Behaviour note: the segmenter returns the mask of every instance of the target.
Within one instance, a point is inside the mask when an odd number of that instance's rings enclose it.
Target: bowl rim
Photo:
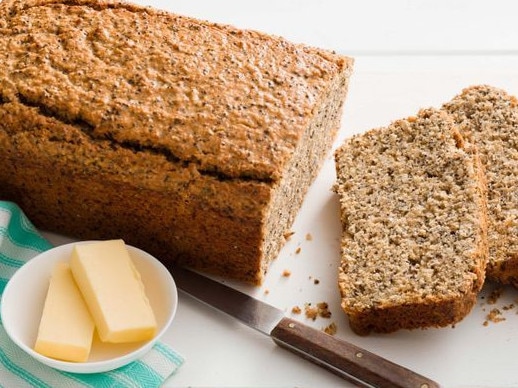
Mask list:
[[[55,252],[70,250],[76,245],[98,242],[106,240],[82,240],[60,245],[40,253],[27,261],[14,273],[5,286],[0,303],[0,318],[7,335],[14,343],[26,353],[35,359],[50,367],[67,372],[78,373],[97,373],[106,372],[124,366],[146,354],[166,332],[170,327],[176,314],[178,303],[178,293],[175,281],[170,271],[156,258],[142,249],[126,244],[128,251],[135,254],[138,260],[144,260],[150,262],[163,279],[171,295],[171,311],[160,329],[151,340],[146,341],[139,347],[129,352],[110,359],[96,361],[74,362],[60,360],[51,358],[38,353],[24,342],[19,336],[14,334],[9,320],[5,301],[14,296],[12,289],[16,285],[17,279],[21,278],[34,267],[42,266],[40,262],[48,256],[56,256],[48,262],[49,266],[63,259]],[[36,321],[35,325],[40,323]]]

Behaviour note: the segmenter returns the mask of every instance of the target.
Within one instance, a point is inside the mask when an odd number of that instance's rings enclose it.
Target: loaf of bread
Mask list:
[[[476,144],[479,150],[486,173],[488,184],[488,231],[489,261],[487,269],[488,278],[518,287],[518,122],[518,102],[515,97],[509,95],[503,90],[484,85],[468,87],[462,93],[442,107],[452,114],[459,125],[459,129],[465,137]]]
[[[487,257],[487,235],[484,176],[475,148],[464,142],[451,117],[444,110],[428,109],[419,112],[417,117],[396,121],[386,128],[374,129],[347,139],[335,154],[337,177],[335,188],[340,201],[342,227],[341,264],[339,271],[339,286],[342,298],[342,306],[349,319],[351,328],[362,336],[374,331],[386,333],[401,329],[447,326],[459,322],[471,309],[484,280]]]
[[[37,227],[84,239],[120,238],[153,254],[167,264],[176,263],[259,285],[271,260],[276,257],[309,186],[331,148],[339,124],[354,60],[325,50],[294,44],[278,37],[176,15],[163,11],[116,1],[90,0],[3,0],[0,9],[0,198],[17,201]]]

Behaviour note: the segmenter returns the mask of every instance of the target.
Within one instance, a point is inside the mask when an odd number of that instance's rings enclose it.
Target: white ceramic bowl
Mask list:
[[[170,272],[155,258],[149,254],[135,247],[127,246],[132,259],[142,278],[148,298],[156,316],[158,327],[157,335],[150,341],[136,343],[118,344],[106,344],[94,339],[90,356],[88,361],[79,363],[62,361],[43,356],[33,350],[49,283],[50,275],[57,261],[69,261],[74,244],[88,243],[88,241],[72,243],[56,247],[40,254],[29,261],[16,272],[7,284],[2,297],[0,313],[4,327],[9,337],[24,351],[41,362],[51,367],[68,372],[79,373],[95,373],[109,371],[127,364],[141,357],[150,350],[170,326],[175,315],[178,301],[178,296],[176,286]]]

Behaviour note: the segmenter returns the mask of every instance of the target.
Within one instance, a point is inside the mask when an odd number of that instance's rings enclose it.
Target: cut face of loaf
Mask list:
[[[168,264],[173,262],[252,283],[260,283],[271,260],[276,256],[309,187],[331,147],[339,125],[353,60],[327,51],[291,43],[279,38],[120,2],[87,0],[4,0],[0,8],[0,198],[17,201],[37,227],[84,239],[120,239],[150,252]]]
[[[518,192],[517,188],[518,178],[518,102],[516,98],[507,94],[502,90],[488,86],[483,85],[467,88],[451,101],[444,105],[443,109],[451,113],[458,124],[463,136],[476,144],[479,150],[486,174],[488,183],[488,229],[489,261],[487,269],[488,277],[506,284],[512,284],[518,287]]]
[[[446,112],[429,109],[421,111],[417,117],[397,121],[385,128],[375,129],[348,139],[336,152],[337,183],[334,190],[339,194],[343,232],[341,251],[342,259],[339,271],[339,286],[342,297],[342,306],[349,318],[351,327],[356,333],[364,335],[370,332],[392,332],[396,330],[445,326],[461,320],[470,310],[483,283],[487,256],[486,215],[485,211],[483,177],[475,150],[467,148]]]

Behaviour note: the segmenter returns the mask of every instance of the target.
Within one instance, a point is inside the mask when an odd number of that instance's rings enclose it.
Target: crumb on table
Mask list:
[[[321,302],[314,306],[310,303],[306,303],[305,306],[305,314],[308,319],[316,320],[317,317],[326,318],[330,318],[332,314],[331,313],[328,308],[328,303],[324,302]]]
[[[289,231],[285,232],[283,236],[286,241],[290,240],[290,238],[296,233],[293,231]]]
[[[318,315],[318,308],[310,303],[306,303],[305,306],[305,314],[306,318],[314,320],[316,320],[316,319]]]
[[[300,314],[302,310],[301,309],[299,306],[294,306],[293,308],[292,306],[291,312],[294,314]]]
[[[509,311],[514,309],[518,304],[518,300],[504,305],[500,304],[496,307],[491,308],[489,312],[487,313],[484,321],[482,326],[487,326],[491,323],[498,323],[506,320],[503,314],[503,312]],[[505,289],[502,285],[496,285],[486,297],[481,299],[485,299],[485,304],[490,305],[496,305],[504,293]],[[483,306],[482,311],[487,311]],[[481,305],[484,306],[484,304]]]
[[[496,323],[504,321],[506,319],[498,308],[492,308],[488,314],[487,313],[486,319],[483,324],[484,326],[488,326],[489,322],[491,322]]]
[[[328,303],[324,302],[322,302],[317,304],[319,316],[323,318],[330,318],[331,316],[332,315],[330,310],[329,309]]]
[[[330,335],[335,335],[337,332],[337,326],[335,322],[331,322],[328,326],[324,327],[323,330],[324,332]]]

